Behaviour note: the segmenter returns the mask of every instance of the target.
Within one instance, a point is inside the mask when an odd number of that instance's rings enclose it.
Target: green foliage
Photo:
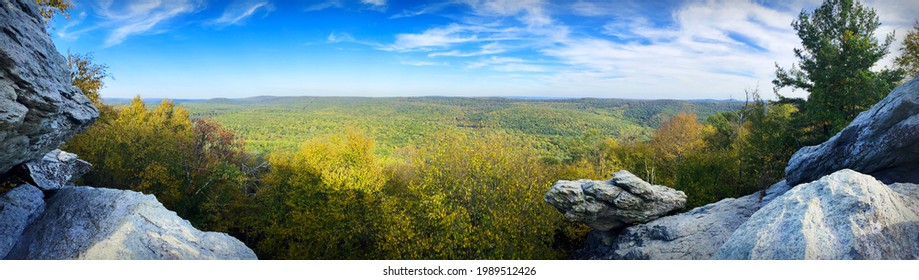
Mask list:
[[[259,192],[259,205],[262,209],[257,230],[262,241],[256,246],[263,258],[299,259],[366,259],[379,257],[380,253],[376,248],[381,237],[379,233],[385,231],[384,198],[381,190],[387,179],[382,171],[381,161],[373,154],[373,141],[365,135],[350,131],[344,137],[330,136],[314,139],[307,142],[295,154],[276,153],[268,158],[272,169],[265,177],[266,187]]]
[[[546,167],[536,155],[536,150],[518,139],[504,133],[468,134],[458,130],[444,132],[414,153],[389,161],[374,156],[372,140],[366,135],[352,130],[343,137],[325,136],[308,141],[295,154],[275,153],[269,158],[272,168],[265,178],[266,187],[258,192],[259,218],[256,229],[256,248],[262,258],[301,259],[477,259],[486,258],[509,259],[555,258],[563,256],[553,245],[557,233],[565,234],[576,228],[562,222],[553,209],[540,199],[553,180]]]
[[[874,10],[864,7],[861,3],[851,0],[825,0],[822,5],[811,14],[803,11],[792,24],[802,42],[803,48],[793,50],[800,63],[787,70],[776,65],[776,78],[773,82],[776,90],[787,87],[809,91],[809,95],[802,112],[807,124],[816,127],[810,131],[816,134],[816,141],[821,142],[840,130],[860,112],[865,110],[885,96],[900,80],[903,75],[898,71],[886,69],[878,72],[870,70],[875,63],[888,53],[888,48],[893,39],[893,34],[888,34],[883,42],[879,42],[874,35],[875,30],[880,26],[880,22]]]
[[[399,253],[395,256],[414,258],[418,257],[441,259],[476,259],[484,257],[502,259],[541,259],[562,257],[552,246],[556,232],[562,229],[561,218],[551,206],[541,200],[546,190],[555,180],[537,155],[537,151],[519,138],[502,132],[466,134],[459,132],[446,132],[423,147],[413,162],[414,172],[407,184],[410,199],[403,202],[399,210],[412,221],[411,233],[391,235],[385,245]],[[406,248],[411,248],[412,252],[401,252]]]
[[[229,231],[237,230],[236,225],[227,221],[237,215],[234,211],[252,190],[250,172],[245,166],[256,165],[242,151],[242,143],[230,132],[213,122],[203,119],[192,122],[186,110],[166,100],[150,112],[138,96],[128,106],[118,110],[106,108],[99,120],[85,132],[67,142],[62,148],[76,153],[94,165],[92,170],[83,177],[83,184],[134,190],[154,195],[168,208],[177,212],[181,216],[204,228],[217,228]]]
[[[903,45],[900,49],[901,53],[894,61],[897,66],[904,72],[907,79],[915,78],[919,73],[919,20],[914,25],[913,29],[908,32],[904,39]]]
[[[100,90],[104,87],[104,79],[112,77],[108,70],[108,66],[104,64],[97,64],[93,62],[94,57],[92,53],[82,54],[75,54],[68,51],[67,60],[73,85],[80,89],[83,93],[97,108],[104,106],[99,95]]]
[[[747,188],[747,192],[762,189],[784,178],[784,169],[792,154],[800,148],[800,144],[795,140],[792,118],[797,111],[797,107],[787,104],[778,104],[770,105],[761,101],[755,103],[750,111],[749,118],[739,144],[742,170],[744,184]]]
[[[74,7],[70,0],[34,0],[40,7],[40,13],[46,21],[46,23],[52,19],[55,15],[59,13],[63,15],[69,20],[69,9]]]
[[[267,153],[279,150],[296,150],[301,143],[315,136],[336,133],[350,126],[365,131],[376,141],[376,153],[387,155],[400,148],[420,145],[443,130],[458,128],[469,131],[504,131],[525,136],[538,147],[542,156],[560,161],[573,160],[568,146],[575,143],[588,131],[598,131],[607,137],[637,141],[649,139],[654,127],[658,126],[661,120],[680,112],[695,113],[702,118],[715,113],[739,109],[738,102],[698,102],[663,100],[647,101],[601,99],[527,100],[499,98],[452,98],[430,97],[397,98],[309,97],[257,97],[242,99],[219,99],[181,103],[196,117],[209,117],[245,138],[248,151]]]

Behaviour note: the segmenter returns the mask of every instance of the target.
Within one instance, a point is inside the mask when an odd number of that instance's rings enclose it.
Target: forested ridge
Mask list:
[[[62,147],[94,164],[93,170],[82,179],[82,184],[135,190],[155,195],[166,206],[201,229],[228,232],[254,249],[261,259],[541,259],[564,258],[579,246],[589,228],[566,221],[542,197],[556,179],[606,179],[614,171],[625,169],[649,182],[686,192],[688,209],[727,198],[755,193],[782,179],[789,157],[801,147],[823,142],[903,80],[912,59],[902,59],[898,69],[870,70],[887,52],[892,36],[881,42],[872,34],[879,25],[875,12],[857,2],[828,0],[812,14],[804,10],[793,24],[804,46],[794,51],[800,63],[784,68],[776,65],[775,92],[787,87],[809,91],[808,100],[778,96],[770,102],[756,89],[737,92],[745,95],[743,102],[699,102],[664,100],[453,98],[263,97],[174,102],[145,103],[139,96],[127,103],[107,104],[97,95],[109,75],[105,66],[93,63],[91,55],[69,55],[75,85],[81,88],[101,111],[97,123]]]
[[[247,149],[258,152],[268,152],[279,149],[295,149],[304,141],[314,136],[339,131],[345,127],[354,127],[366,131],[376,139],[378,151],[387,154],[396,148],[417,144],[425,137],[445,128],[457,128],[493,130],[504,130],[533,137],[546,152],[564,159],[566,147],[573,140],[592,130],[602,131],[612,137],[647,140],[653,130],[668,116],[683,112],[694,112],[702,119],[714,113],[735,110],[741,106],[741,102],[732,102],[657,100],[577,99],[530,100],[499,98],[426,97],[400,98],[320,97],[255,97],[240,99],[178,100],[177,103],[190,110],[192,117],[205,117],[215,120],[246,139]],[[127,103],[117,100],[109,103],[116,106]]]

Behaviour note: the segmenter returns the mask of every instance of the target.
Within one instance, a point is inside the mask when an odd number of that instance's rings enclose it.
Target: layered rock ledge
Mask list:
[[[0,5],[0,174],[5,173],[17,164],[40,157],[50,151],[57,148],[68,139],[87,128],[98,116],[97,110],[78,88],[72,86],[69,69],[65,58],[58,52],[45,29],[45,25],[34,0],[1,0]]]
[[[604,181],[588,180],[567,181],[563,180],[556,182],[544,197],[546,201],[556,207],[568,220],[585,223],[593,229],[603,231],[618,229],[629,225],[647,222],[685,207],[686,199],[685,193],[664,186],[652,185],[625,170],[614,172],[612,179]]]

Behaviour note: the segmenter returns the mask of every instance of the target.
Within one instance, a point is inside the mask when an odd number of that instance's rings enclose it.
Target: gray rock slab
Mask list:
[[[48,200],[45,212],[27,228],[20,240],[6,258],[11,259],[143,259],[147,260],[164,259],[255,259],[256,255],[240,241],[224,233],[204,232],[194,228],[190,223],[165,208],[153,196],[132,191],[86,187],[68,187],[56,191]]]
[[[919,184],[900,184],[890,187],[868,175],[846,169],[831,174],[813,182],[796,186],[755,213],[737,229],[713,257],[715,259],[828,259],[832,260],[853,259],[919,259],[919,196]]]

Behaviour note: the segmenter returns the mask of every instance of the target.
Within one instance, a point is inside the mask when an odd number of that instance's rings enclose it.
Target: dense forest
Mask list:
[[[601,99],[526,100],[497,98],[321,98],[317,97],[229,99],[147,105],[140,97],[123,104],[106,104],[99,96],[109,69],[92,61],[92,55],[69,55],[74,81],[101,111],[100,119],[88,130],[62,147],[95,165],[82,184],[128,189],[154,194],[166,206],[201,229],[227,232],[248,244],[263,259],[539,259],[564,258],[578,247],[588,228],[568,222],[541,198],[555,180],[580,178],[605,179],[615,170],[626,169],[648,181],[685,191],[690,208],[727,198],[754,193],[782,179],[788,158],[799,148],[827,140],[860,112],[874,104],[908,75],[915,75],[915,58],[898,59],[898,69],[870,70],[888,51],[892,36],[879,43],[872,32],[879,26],[876,14],[855,1],[827,1],[812,13],[804,12],[792,25],[802,39],[803,49],[795,49],[800,64],[776,70],[775,89],[789,87],[809,91],[809,98],[765,100],[757,89],[745,91],[745,102],[642,101]],[[915,29],[907,38],[916,41]]]

